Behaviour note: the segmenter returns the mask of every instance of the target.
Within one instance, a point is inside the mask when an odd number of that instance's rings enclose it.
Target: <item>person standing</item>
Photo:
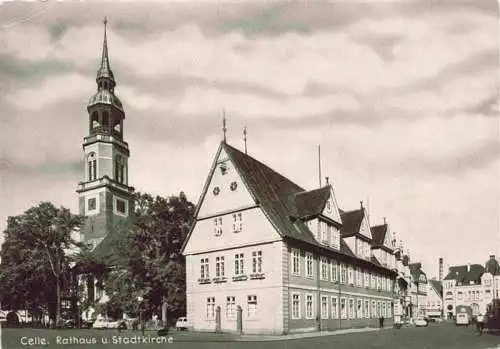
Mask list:
[[[476,318],[476,327],[479,334],[480,335],[482,335],[484,327],[484,316],[480,313],[479,313]]]

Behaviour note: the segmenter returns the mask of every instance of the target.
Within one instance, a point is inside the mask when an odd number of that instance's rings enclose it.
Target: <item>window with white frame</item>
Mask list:
[[[331,225],[327,223],[326,225],[327,233],[327,238],[330,245],[334,244],[333,243],[332,240],[333,242],[332,226]]]
[[[349,310],[348,308],[349,314],[349,319],[351,319],[355,318],[354,307],[354,300],[353,298],[349,298]]]
[[[235,318],[236,316],[236,306],[235,297],[233,296],[227,296],[226,299],[226,317],[229,318]]]
[[[376,288],[376,285],[375,276],[372,272],[370,275],[370,287],[372,288]]]
[[[392,313],[391,302],[388,301],[387,304],[387,316],[388,318],[392,317]]]
[[[321,257],[320,261],[321,267],[321,280],[329,281],[328,280],[328,259],[325,257]]]
[[[328,239],[327,228],[326,229],[327,224],[323,222],[321,222],[320,225],[321,233],[321,237],[322,243],[326,244],[328,243]]]
[[[365,318],[370,318],[370,309],[369,300],[365,300],[364,303],[364,314]]]
[[[215,298],[213,297],[207,297],[206,308],[206,317],[208,320],[212,320],[215,319]]]
[[[224,260],[224,256],[218,256],[220,257],[216,257],[216,277],[224,277],[225,275],[225,269]]]
[[[234,273],[236,276],[245,274],[244,273],[244,254],[242,253],[238,254],[235,254],[234,265]]]
[[[253,251],[252,254],[252,273],[262,273],[262,251],[260,250],[258,251]]]
[[[337,282],[338,280],[338,265],[336,261],[332,260],[331,263],[331,270],[332,280],[333,282]]]
[[[363,304],[361,299],[357,299],[357,308],[356,312],[357,318],[362,318],[363,316]]]
[[[209,277],[209,259],[207,258],[202,258],[200,261],[200,279],[208,279]]]
[[[386,310],[386,303],[384,302],[382,302],[382,315],[385,319],[387,317]]]
[[[328,297],[326,296],[321,296],[321,318],[324,319],[328,319]]]
[[[356,283],[358,287],[362,287],[362,272],[360,268],[357,268],[356,271]]]
[[[223,232],[223,228],[222,226],[223,222],[222,221],[222,217],[216,217],[218,218],[214,218],[214,235],[217,236],[221,236]]]
[[[354,278],[353,271],[353,267],[349,265],[348,268],[348,284],[354,284]]]
[[[242,212],[233,214],[233,232],[237,233],[242,231]]]
[[[257,296],[255,295],[248,295],[247,300],[247,314],[248,318],[256,318],[257,316]]]
[[[342,284],[346,284],[347,280],[347,268],[346,264],[342,263],[341,262],[340,267],[341,280],[340,280]]]
[[[347,311],[346,298],[341,298],[340,300],[341,318],[343,319],[347,319]]]
[[[292,318],[295,319],[299,319],[300,317],[300,294],[296,293],[293,293],[292,296]]]
[[[306,318],[308,319],[312,319],[314,316],[314,310],[313,299],[313,295],[311,294],[306,294]]]
[[[295,249],[292,249],[292,274],[297,275],[301,274],[300,273],[300,251]]]
[[[372,302],[372,306],[371,317],[373,318],[377,318],[377,303],[374,299]]]
[[[377,282],[377,289],[381,289],[381,278],[378,274],[376,278]]]
[[[460,300],[462,299],[462,293],[460,290],[457,294],[457,299]]]
[[[365,270],[364,275],[364,286],[368,288],[369,286],[370,288],[370,276],[369,272]]]
[[[306,259],[305,257],[306,267],[306,277],[312,278],[313,276],[313,255],[310,253],[306,253]]]
[[[338,302],[338,298],[333,296],[331,298],[331,318],[333,319],[337,319],[339,315]]]
[[[332,245],[333,247],[338,249],[339,248],[340,238],[340,233],[338,229],[332,226]]]
[[[377,312],[376,310],[377,317],[380,317],[381,315],[381,302],[379,301],[377,301]]]

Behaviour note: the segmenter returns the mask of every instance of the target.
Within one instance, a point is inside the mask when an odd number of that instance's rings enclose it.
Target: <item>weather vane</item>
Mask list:
[[[224,143],[226,143],[226,131],[227,133],[226,120],[225,111],[223,108],[223,129]]]
[[[246,153],[247,155],[247,127],[245,126],[243,131],[244,137],[245,155]]]

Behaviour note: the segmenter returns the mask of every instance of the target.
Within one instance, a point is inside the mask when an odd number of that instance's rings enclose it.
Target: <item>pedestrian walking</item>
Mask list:
[[[484,327],[484,318],[482,314],[478,314],[476,318],[476,327],[479,334],[480,335],[482,335]]]
[[[379,318],[379,327],[382,328],[383,328],[384,322],[384,317],[382,316],[380,317]]]

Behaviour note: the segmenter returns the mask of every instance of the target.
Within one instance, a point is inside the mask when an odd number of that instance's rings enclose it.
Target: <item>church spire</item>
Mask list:
[[[102,52],[102,56],[100,66],[98,70],[97,77],[97,83],[101,88],[100,80],[107,80],[110,84],[110,90],[116,85],[113,74],[110,67],[108,52],[107,39],[107,17],[105,17],[103,22],[104,24],[104,36]]]

